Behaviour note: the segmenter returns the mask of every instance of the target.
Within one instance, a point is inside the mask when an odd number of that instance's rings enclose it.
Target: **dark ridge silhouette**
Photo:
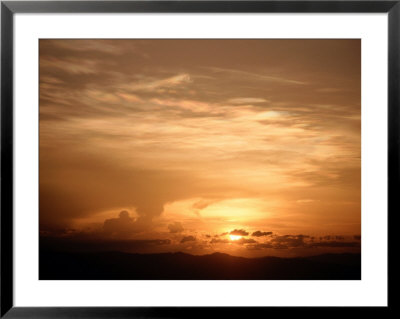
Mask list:
[[[237,257],[221,253],[215,253],[208,255],[197,256],[184,253],[136,254],[117,252],[65,252],[46,250],[41,250],[39,264],[39,280],[160,280],[164,279],[171,280],[361,280],[361,254],[326,254],[317,256],[296,258],[285,258],[273,257],[251,258]]]

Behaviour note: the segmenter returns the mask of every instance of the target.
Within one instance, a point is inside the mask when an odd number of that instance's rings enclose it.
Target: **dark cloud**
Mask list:
[[[222,243],[227,243],[232,242],[227,239],[223,239],[213,238],[210,242],[211,244]]]
[[[253,239],[241,238],[240,239],[231,241],[232,240],[226,239],[213,238],[210,242],[212,244],[219,244],[224,243],[222,244],[231,243],[240,245],[251,244],[255,244],[258,242]]]
[[[259,237],[265,236],[269,236],[273,234],[272,232],[264,232],[260,231],[256,231],[252,233],[252,236]]]
[[[168,228],[171,233],[178,233],[184,231],[184,229],[181,223],[179,222],[175,222],[173,223],[168,225]]]
[[[251,247],[253,249],[261,249],[266,248],[283,249],[296,248],[303,247],[307,245],[305,241],[306,238],[309,238],[309,236],[303,235],[281,235],[283,236],[278,236],[274,237],[269,241],[265,243],[260,243]]]
[[[131,234],[132,233],[144,230],[147,224],[145,220],[141,218],[135,219],[131,217],[128,211],[124,210],[119,213],[119,217],[115,218],[107,219],[104,221],[103,228],[103,232],[107,234],[122,236]]]
[[[258,242],[253,239],[241,238],[232,242],[236,244],[242,244],[240,245],[247,244],[254,244]]]
[[[322,247],[341,248],[356,247],[360,247],[360,243],[358,242],[345,242],[339,241],[341,242],[335,241],[324,241],[322,242],[315,242],[307,245],[307,247],[312,247],[310,248],[318,247]]]
[[[182,238],[180,242],[183,243],[191,241],[196,241],[196,238],[194,236],[188,235],[190,236],[186,236]]]
[[[306,235],[283,235],[281,236],[277,236],[266,242],[262,243],[257,243],[253,245],[250,245],[246,248],[255,250],[264,249],[277,249],[310,248],[355,248],[360,247],[360,242],[344,241],[344,236],[324,236],[320,237],[321,241],[316,242],[313,237]]]
[[[249,233],[243,229],[235,229],[233,230],[228,234],[241,236],[245,236],[249,235]]]
[[[302,235],[284,235],[282,236],[278,236],[272,239],[270,243],[277,249],[285,249],[299,247],[305,246],[305,242],[304,240],[310,236]]]
[[[252,250],[270,249],[274,248],[274,246],[270,243],[259,243],[254,245],[249,245],[248,244],[247,249]]]

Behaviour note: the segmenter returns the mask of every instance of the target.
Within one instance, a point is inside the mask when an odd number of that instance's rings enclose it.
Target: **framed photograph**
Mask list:
[[[231,312],[267,316],[279,311],[323,311],[330,306],[336,312],[352,306],[361,311],[374,307],[385,312],[391,309],[389,294],[389,214],[398,210],[399,171],[400,1],[1,1],[1,315],[8,318],[55,317],[104,318],[205,316],[211,310],[219,316],[229,316]]]

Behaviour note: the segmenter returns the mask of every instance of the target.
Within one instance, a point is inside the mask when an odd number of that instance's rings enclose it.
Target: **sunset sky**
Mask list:
[[[144,253],[182,251],[194,254],[221,252],[243,256],[287,256],[316,254],[323,252],[351,252],[360,250],[361,220],[361,40],[40,40],[40,232],[43,237],[66,240],[93,249],[111,249]]]

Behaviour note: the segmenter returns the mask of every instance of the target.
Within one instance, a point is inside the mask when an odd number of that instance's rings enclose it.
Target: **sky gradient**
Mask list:
[[[59,238],[96,250],[103,247],[132,252],[152,252],[183,251],[195,254],[203,254],[218,251],[234,255],[253,256],[275,255],[288,256],[333,252],[360,251],[361,213],[361,40],[40,40],[40,232],[42,237]]]

